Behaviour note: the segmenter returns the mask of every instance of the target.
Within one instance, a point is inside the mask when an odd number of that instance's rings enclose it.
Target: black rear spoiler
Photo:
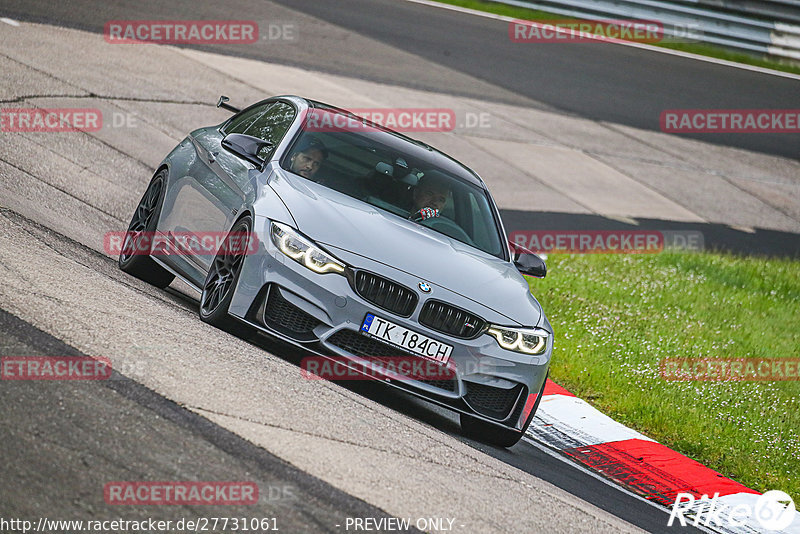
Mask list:
[[[237,113],[241,111],[241,109],[226,103],[230,100],[229,97],[222,95],[219,99],[216,106],[217,108],[221,108]]]

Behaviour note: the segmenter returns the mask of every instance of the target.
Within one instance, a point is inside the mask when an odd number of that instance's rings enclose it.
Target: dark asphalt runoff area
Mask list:
[[[198,522],[205,518],[240,518],[277,528],[281,532],[345,532],[346,518],[389,518],[383,511],[297,469],[264,450],[115,372],[109,380],[75,381],[0,381],[2,454],[0,464],[0,498],[3,519],[23,519],[37,524],[40,517],[52,520],[83,520],[174,521],[184,520]],[[175,482],[202,481],[253,482],[259,487],[258,503],[248,505],[109,505],[104,498],[104,484],[125,481]],[[0,356],[84,356],[78,350],[0,309]],[[233,532],[218,521],[216,530],[208,522],[209,532]],[[171,528],[169,533],[196,530]]]
[[[512,43],[508,36],[508,23],[399,0],[318,0],[228,1],[190,0],[99,3],[89,0],[54,2],[42,0],[3,0],[1,16],[101,32],[109,20],[232,19],[254,20],[262,26],[271,22],[295,23],[300,34],[292,44],[214,45],[195,48],[226,54],[306,67],[316,70],[416,88],[564,111],[585,118],[659,131],[661,111],[673,109],[800,109],[800,80],[777,76],[620,45],[606,43],[552,44]],[[725,134],[692,134],[687,136],[727,146],[800,159],[800,133],[734,133]],[[325,22],[350,32],[332,39],[319,27]],[[401,51],[446,69],[424,68],[424,63],[404,61]],[[364,38],[387,45],[381,49],[353,40]],[[363,53],[353,54],[353,46],[362,46]],[[450,76],[444,70],[469,76]]]
[[[593,214],[581,214],[501,209],[501,216],[507,232],[522,231],[533,228],[557,228],[561,231],[654,231],[676,232],[685,235],[693,233],[702,235],[701,246],[692,246],[688,244],[683,248],[690,250],[725,251],[743,255],[794,258],[800,258],[800,234],[760,228],[749,231],[733,228],[726,224],[667,221],[657,219],[637,218],[634,224]]]

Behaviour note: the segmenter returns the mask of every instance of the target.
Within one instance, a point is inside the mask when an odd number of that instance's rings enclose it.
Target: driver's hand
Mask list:
[[[412,220],[426,220],[424,219],[439,217],[440,215],[439,210],[427,207],[419,210],[419,211],[412,215]]]

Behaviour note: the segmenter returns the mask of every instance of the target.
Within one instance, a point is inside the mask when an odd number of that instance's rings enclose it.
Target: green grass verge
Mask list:
[[[754,66],[762,67],[795,74],[800,74],[800,66],[795,63],[780,61],[734,51],[722,47],[701,43],[654,43],[655,46],[697,54]],[[435,0],[443,3],[525,20],[542,21],[569,18],[542,11],[507,5],[485,0]],[[524,43],[518,46],[526,46]],[[506,39],[507,34],[503,34]]]
[[[800,501],[800,381],[752,382],[668,381],[661,377],[659,363],[667,357],[746,358],[800,358],[800,261],[741,257],[718,253],[667,253],[650,255],[550,255],[547,279],[529,281],[533,293],[541,302],[554,328],[556,338],[550,377],[611,417],[704,464],[758,491],[781,489]]]

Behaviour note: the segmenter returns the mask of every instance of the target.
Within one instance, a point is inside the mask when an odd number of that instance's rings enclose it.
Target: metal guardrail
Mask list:
[[[763,20],[787,23],[800,23],[800,1],[796,0],[667,0],[669,1],[696,5],[713,10],[752,17]]]
[[[491,0],[498,3],[540,10],[557,15],[591,20],[616,19],[634,19],[658,21],[663,25],[664,36],[669,36],[673,42],[704,42],[746,52],[800,62],[800,0],[533,0]]]

